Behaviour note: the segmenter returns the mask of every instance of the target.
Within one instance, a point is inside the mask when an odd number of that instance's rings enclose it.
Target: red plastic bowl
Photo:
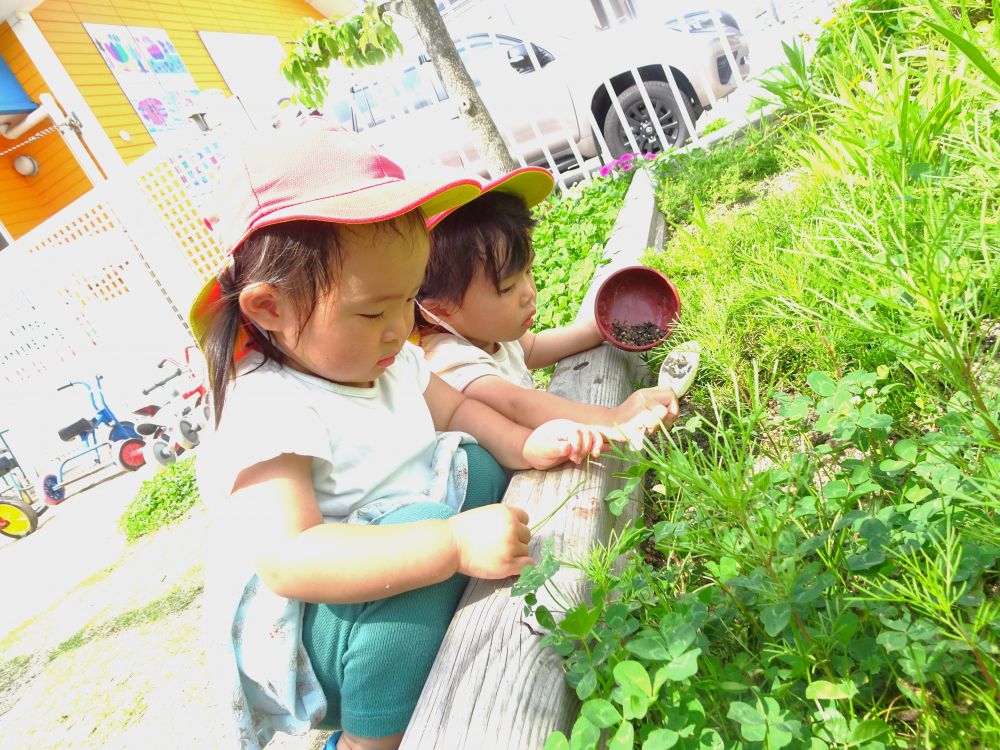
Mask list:
[[[605,340],[622,350],[631,351],[641,351],[650,349],[666,340],[672,332],[673,325],[679,316],[681,307],[679,295],[674,285],[665,275],[654,269],[639,265],[625,267],[609,275],[598,289],[595,301],[595,314],[598,327]],[[647,345],[639,346],[624,343],[614,338],[613,325],[615,321],[629,326],[650,322],[665,330],[665,334],[658,340]]]

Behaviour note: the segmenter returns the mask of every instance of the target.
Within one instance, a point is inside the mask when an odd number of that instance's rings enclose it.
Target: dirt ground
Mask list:
[[[120,516],[151,469],[132,475],[121,475],[71,497],[42,516],[37,532],[21,540],[0,539],[0,566],[5,584],[0,619],[0,745],[6,750],[24,750],[55,746],[63,750],[149,750],[153,748],[223,748],[220,711],[212,701],[200,627],[206,514],[199,503],[184,521],[129,546],[118,526]],[[121,615],[162,600],[173,592],[188,593],[169,615],[116,629],[109,626]],[[327,733],[314,732],[302,738],[277,735],[268,750],[313,750],[323,746]],[[63,643],[75,635],[80,645],[69,650]]]

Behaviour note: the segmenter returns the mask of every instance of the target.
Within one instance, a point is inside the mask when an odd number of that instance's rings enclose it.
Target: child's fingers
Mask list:
[[[517,506],[506,506],[517,521],[526,526],[529,520],[529,515],[525,510]]]

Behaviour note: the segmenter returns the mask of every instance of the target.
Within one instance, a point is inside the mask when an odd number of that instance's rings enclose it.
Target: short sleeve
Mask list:
[[[472,344],[465,342],[450,334],[433,334],[423,342],[424,352],[428,365],[433,372],[450,385],[460,391],[464,391],[466,387],[476,379],[486,376],[504,377],[495,361],[485,352]]]
[[[218,430],[207,437],[198,459],[198,479],[201,495],[206,502],[228,498],[238,474],[245,469],[284,454],[302,455],[314,459],[314,474],[317,461],[325,462],[329,471],[333,465],[332,449],[328,432],[319,415],[307,402],[302,390],[280,376],[262,371],[239,377],[227,398]]]

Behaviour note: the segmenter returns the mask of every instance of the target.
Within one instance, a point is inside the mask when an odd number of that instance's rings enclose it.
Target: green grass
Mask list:
[[[31,660],[31,657],[26,655],[20,655],[0,663],[0,694],[6,691],[9,687],[18,683],[20,676]]]
[[[48,661],[54,660],[58,657],[92,642],[108,638],[123,631],[156,621],[185,610],[202,596],[204,588],[203,584],[197,584],[186,588],[176,587],[168,594],[141,607],[127,611],[107,621],[85,627],[60,644],[48,654]]]
[[[755,186],[763,179],[780,171],[786,162],[781,153],[782,142],[781,131],[765,127],[756,127],[748,130],[743,137],[714,145],[708,149],[698,149],[656,161],[654,169],[660,182],[658,193],[658,206],[668,224],[685,224],[698,214],[699,207],[711,205],[732,206],[753,198]]]

